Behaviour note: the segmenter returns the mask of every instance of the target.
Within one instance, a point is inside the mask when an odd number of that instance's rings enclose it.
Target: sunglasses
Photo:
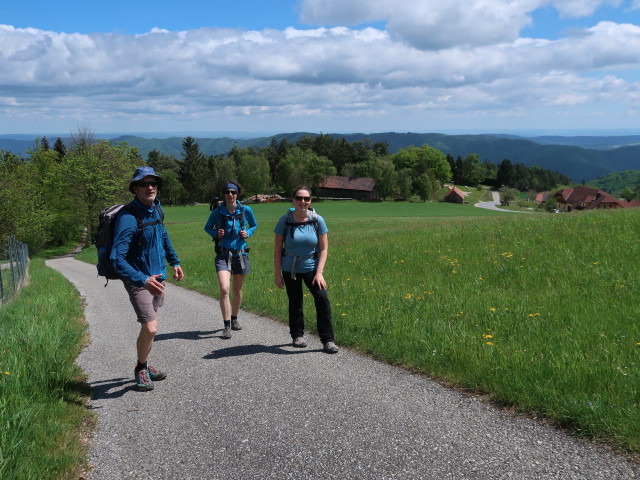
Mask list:
[[[298,201],[304,201],[309,202],[311,201],[311,197],[309,196],[294,196],[294,199]]]
[[[156,181],[143,181],[135,183],[137,186],[145,188],[149,186],[156,187],[158,186],[158,182]]]
[[[226,190],[222,192],[224,193],[222,194],[236,195],[237,193],[236,191],[232,190]]]

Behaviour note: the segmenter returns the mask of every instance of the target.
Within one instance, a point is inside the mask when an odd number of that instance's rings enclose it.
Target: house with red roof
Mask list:
[[[540,203],[546,202],[549,198],[551,192],[550,191],[547,191],[538,193],[537,194],[535,198],[535,202]]]
[[[559,209],[566,212],[574,210],[613,209],[624,208],[627,207],[620,201],[611,195],[599,189],[585,186],[577,186],[579,187],[563,189],[556,193],[555,199],[559,205]]]
[[[464,203],[465,194],[461,190],[454,186],[445,194],[443,200],[450,203]]]

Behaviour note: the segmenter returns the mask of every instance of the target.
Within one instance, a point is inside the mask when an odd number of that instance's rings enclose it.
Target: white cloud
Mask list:
[[[523,28],[531,24],[530,14],[538,9],[550,6],[558,10],[561,15],[568,17],[579,17],[593,14],[600,6],[607,5],[615,7],[621,6],[622,0],[421,0],[319,0],[302,0],[301,19],[311,24],[334,24],[357,25],[370,22],[384,22],[388,30],[416,47],[423,49],[434,49],[447,48],[460,45],[465,46],[491,45],[515,40]],[[640,0],[633,0],[638,4]]]
[[[69,122],[72,128],[81,120],[117,127],[130,124],[167,125],[174,123],[227,126],[236,122],[263,129],[288,123],[297,129],[313,124],[325,131],[352,123],[351,131],[368,120],[389,123],[377,129],[403,129],[420,129],[418,122],[465,118],[519,118],[534,110],[549,109],[546,115],[569,115],[572,109],[607,104],[607,110],[634,111],[640,108],[640,84],[620,78],[620,72],[640,70],[640,26],[601,22],[577,35],[555,40],[520,38],[508,21],[527,22],[526,12],[543,4],[543,0],[469,2],[464,13],[456,5],[427,2],[399,2],[393,13],[384,1],[345,2],[319,1],[304,3],[308,18],[328,10],[356,22],[387,18],[390,31],[368,28],[356,30],[347,27],[250,31],[207,29],[177,32],[155,29],[143,35],[93,34],[71,34],[0,26],[0,127],[6,130],[16,119],[25,122],[41,119],[55,125]],[[451,27],[432,32],[416,29],[419,17]],[[562,9],[578,14],[573,2],[563,2]],[[411,25],[410,4],[416,20]],[[604,2],[591,1],[591,8]],[[489,32],[493,26],[499,34]]]

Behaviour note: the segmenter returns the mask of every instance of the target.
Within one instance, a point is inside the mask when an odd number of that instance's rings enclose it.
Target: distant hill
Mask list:
[[[640,136],[584,137],[555,137],[551,136],[526,138],[509,135],[448,135],[436,133],[402,133],[388,132],[372,134],[330,134],[334,139],[343,137],[349,142],[360,141],[387,142],[392,153],[412,145],[419,146],[426,144],[455,157],[464,157],[471,153],[477,154],[481,159],[499,164],[505,159],[528,166],[536,166],[565,174],[576,182],[588,181],[611,173],[629,170],[640,170]],[[159,138],[146,138],[135,136],[121,136],[109,139],[111,143],[126,141],[130,145],[138,148],[144,159],[154,149],[181,159],[183,137]],[[249,139],[235,139],[227,137],[214,138],[196,138],[201,151],[208,155],[226,154],[236,145],[240,148],[252,147],[256,149],[269,145],[272,137],[260,137]],[[34,146],[34,139],[14,138],[9,135],[0,136],[0,148],[18,154],[23,153]],[[294,144],[303,135],[317,136],[301,132],[274,135],[278,140],[285,138]]]
[[[640,135],[603,136],[539,136],[525,137],[510,135],[496,135],[500,137],[511,138],[522,138],[533,141],[537,143],[548,145],[552,144],[557,145],[577,146],[577,147],[600,150],[609,150],[625,146],[640,145]]]
[[[589,185],[605,191],[617,196],[626,188],[629,187],[635,192],[640,184],[640,170],[628,170],[626,171],[614,172],[590,181]]]

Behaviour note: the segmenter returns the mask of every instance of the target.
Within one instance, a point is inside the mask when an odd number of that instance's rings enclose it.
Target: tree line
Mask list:
[[[161,201],[168,206],[210,202],[218,194],[228,179],[235,179],[242,185],[246,196],[273,193],[285,194],[298,184],[305,184],[316,190],[328,176],[369,177],[375,179],[375,188],[382,199],[409,199],[414,197],[426,201],[434,197],[443,184],[451,182],[468,186],[487,184],[497,187],[506,186],[523,190],[547,190],[559,184],[569,184],[570,180],[562,175],[535,167],[530,168],[505,160],[498,166],[473,154],[455,158],[427,145],[411,146],[390,154],[387,142],[354,141],[350,143],[344,138],[333,138],[329,135],[303,136],[295,142],[273,137],[269,145],[258,149],[233,147],[227,154],[205,155],[193,137],[186,137],[182,143],[183,151],[180,159],[153,149],[144,160],[138,150],[124,142],[111,145],[106,140],[96,140],[90,130],[83,128],[72,134],[70,145],[65,145],[59,137],[52,148],[46,137],[36,140],[34,148],[24,157],[0,151],[0,240],[12,234],[29,245],[31,252],[50,246],[62,245],[79,236],[78,228],[87,228],[90,239],[96,227],[99,212],[107,205],[129,201],[128,183],[136,167],[145,164],[152,166],[164,179]]]

